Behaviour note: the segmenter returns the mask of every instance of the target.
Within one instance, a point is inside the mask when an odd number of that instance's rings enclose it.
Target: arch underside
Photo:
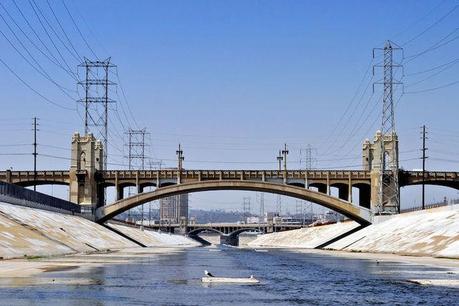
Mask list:
[[[237,236],[242,233],[245,232],[256,231],[259,229],[255,227],[248,227],[237,229],[231,232],[227,233],[226,233],[215,228],[208,227],[210,228],[199,228],[191,230],[188,234],[189,236],[193,236],[201,234],[200,233],[208,231],[220,234],[220,235],[233,236]]]
[[[188,233],[188,236],[195,236],[200,234],[200,233],[208,231],[209,232],[213,232],[221,235],[225,235],[224,234],[223,232],[213,228],[198,228],[193,230]]]
[[[39,186],[44,185],[60,185],[69,186],[69,182],[67,181],[62,181],[44,180],[39,180],[35,181],[31,180],[33,181],[24,181],[14,182],[14,184],[23,187],[30,187],[35,185]]]
[[[163,198],[180,194],[205,191],[230,190],[255,191],[279,194],[313,202],[335,211],[361,224],[371,224],[371,214],[369,210],[355,205],[351,203],[329,195],[308,189],[289,185],[256,181],[251,181],[219,180],[217,181],[201,181],[181,184],[158,188],[154,191],[138,194],[118,201],[110,205],[104,206],[97,209],[96,214],[97,222],[102,223],[125,211],[142,204]]]
[[[416,180],[403,185],[400,187],[405,187],[412,186],[421,185],[424,183],[425,185],[436,186],[447,187],[459,190],[459,182],[451,181],[433,181],[431,180],[423,182],[422,180]]]

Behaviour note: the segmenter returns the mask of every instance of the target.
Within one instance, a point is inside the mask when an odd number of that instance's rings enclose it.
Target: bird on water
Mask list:
[[[213,275],[209,272],[206,270],[204,272],[206,276],[210,277],[214,277],[214,275]]]

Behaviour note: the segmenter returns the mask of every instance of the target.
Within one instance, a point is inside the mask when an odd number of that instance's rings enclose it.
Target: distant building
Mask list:
[[[246,220],[246,224],[258,224],[260,222],[260,218],[256,216],[250,216],[252,217],[247,217]]]
[[[188,220],[188,194],[183,194],[179,195],[160,199],[160,217],[161,223],[179,224],[183,219]]]

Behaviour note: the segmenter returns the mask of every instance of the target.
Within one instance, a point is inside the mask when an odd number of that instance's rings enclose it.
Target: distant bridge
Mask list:
[[[299,229],[304,226],[301,224],[283,224],[263,223],[257,224],[223,223],[207,223],[205,224],[153,224],[144,226],[145,228],[170,232],[180,232],[202,243],[206,244],[209,243],[198,235],[204,232],[210,232],[220,235],[220,243],[236,246],[239,244],[239,235],[245,232],[251,232],[268,233]],[[109,222],[119,223],[133,227],[139,227],[135,224],[118,220]]]

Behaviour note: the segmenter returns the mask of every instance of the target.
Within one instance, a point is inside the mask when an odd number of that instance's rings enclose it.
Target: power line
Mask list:
[[[96,59],[100,59],[98,57],[84,36],[82,32],[76,22],[70,11],[67,6],[64,0],[62,0],[62,3],[73,24],[77,30],[77,31],[84,42],[92,54]]]
[[[23,43],[17,36],[16,34],[6,21],[1,13],[0,16],[7,26],[13,35],[31,59],[35,64],[32,63],[16,46],[1,29],[0,33],[10,45],[29,65],[37,72],[46,79],[55,85],[71,100],[75,99],[66,91],[70,91],[70,90],[61,85],[54,80],[38,62],[28,49]]]
[[[55,43],[48,31],[34,6],[30,0],[28,0],[29,3],[33,11],[35,16],[39,22],[46,35],[53,46],[54,48],[57,52],[59,56],[67,67],[70,72],[71,70],[69,65],[63,56],[61,52]],[[18,5],[16,4],[15,0],[13,0],[13,1],[18,9],[20,10]],[[27,19],[24,15],[24,19],[28,20]]]
[[[44,100],[49,103],[60,108],[68,110],[74,111],[76,110],[59,104],[53,101],[46,97],[42,94],[36,90],[23,79],[5,62],[0,58],[0,62],[18,79],[21,83],[32,91],[39,96]]]
[[[6,8],[1,2],[0,5],[6,13],[7,15],[10,19],[20,31],[27,40],[45,57],[52,63],[63,70],[65,72],[72,78],[76,80],[75,74],[71,74],[74,73],[70,71],[63,67],[61,63],[51,54],[51,57],[38,46],[37,45],[29,36],[11,15]]]
[[[450,9],[447,13],[443,15],[433,23],[426,28],[422,31],[410,39],[401,44],[403,45],[401,46],[406,46],[426,33],[440,23],[454,12],[459,6],[459,5],[455,5],[452,9]]]
[[[71,56],[78,62],[82,60],[79,56],[80,55],[76,54],[71,50],[69,48],[66,43],[62,40],[60,36],[43,13],[41,9],[35,0],[29,0],[29,2],[33,7],[32,3],[33,3],[38,11],[38,12],[42,17],[44,21],[45,21],[49,28],[52,32],[57,38],[58,40],[64,47]]]
[[[459,62],[459,58],[456,58],[446,63],[439,65],[423,70],[411,73],[406,74],[406,76],[410,76],[415,75],[422,74],[436,70],[440,68],[442,68],[446,66],[452,66]]]
[[[71,48],[81,62],[82,58],[69,38],[69,37],[63,27],[59,19],[55,13],[49,1],[50,0],[46,0],[48,6],[59,27],[64,35]]]
[[[458,39],[459,35],[452,38],[444,42],[443,41],[459,30],[459,28],[455,28],[455,29],[442,38],[438,41],[424,50],[416,54],[409,56],[408,55],[405,59],[405,63],[408,63],[414,60],[427,53],[438,49],[449,44],[450,43]]]
[[[75,73],[71,70],[69,65],[65,62],[65,60],[61,55],[61,58],[66,66],[68,68],[64,68],[62,64],[54,55],[40,37],[35,29],[30,23],[28,19],[24,14],[21,9],[17,4],[15,0],[13,0],[13,2],[16,8],[32,32],[41,44],[48,53],[58,64],[61,67],[70,74],[72,75],[72,78],[77,79],[77,77]]]
[[[434,91],[441,89],[443,89],[454,85],[459,84],[459,80],[444,84],[436,87],[424,89],[422,90],[412,91],[404,92],[407,94],[416,94],[429,92]]]

